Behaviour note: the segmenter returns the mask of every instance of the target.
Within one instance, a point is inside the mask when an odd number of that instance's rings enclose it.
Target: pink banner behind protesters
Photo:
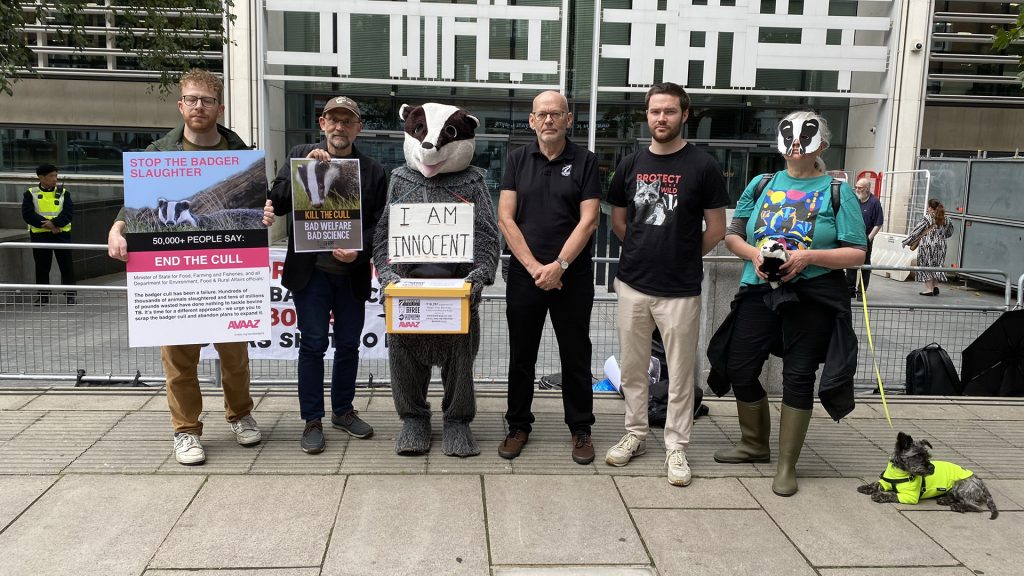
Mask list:
[[[155,251],[130,252],[126,270],[131,273],[150,272],[191,271],[196,270],[240,268],[269,268],[269,252],[267,248],[239,248],[241,249],[219,250]]]

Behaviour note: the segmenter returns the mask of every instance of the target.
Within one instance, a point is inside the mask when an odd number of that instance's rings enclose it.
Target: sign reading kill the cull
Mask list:
[[[474,230],[474,203],[463,202],[459,203],[443,203],[391,204],[389,214],[389,254],[391,263],[464,262],[473,262]]]
[[[305,158],[291,160],[294,248],[296,252],[314,252],[338,249],[362,250],[361,194],[360,165],[358,159],[333,159],[328,162]]]
[[[130,347],[264,340],[270,338],[269,266],[268,233],[262,222],[266,192],[265,153],[254,151],[124,153],[125,236],[127,243],[128,331]]]

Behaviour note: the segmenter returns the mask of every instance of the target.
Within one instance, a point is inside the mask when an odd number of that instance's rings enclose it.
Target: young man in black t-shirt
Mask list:
[[[669,483],[681,486],[688,485],[692,476],[685,456],[693,420],[693,394],[695,361],[699,330],[702,259],[725,236],[725,206],[729,203],[724,178],[714,159],[682,138],[682,128],[688,116],[689,98],[679,85],[659,82],[648,91],[646,99],[648,124],[653,138],[650,147],[625,157],[617,166],[609,192],[613,229],[623,243],[616,280],[622,389],[626,405],[625,436],[606,453],[607,464],[624,467],[632,457],[645,453],[648,430],[648,371],[652,333],[658,327],[664,340],[670,378],[667,420],[665,427],[666,464]]]
[[[507,320],[509,332],[510,357],[507,420],[509,432],[499,447],[499,456],[509,459],[517,457],[526,443],[535,418],[531,410],[537,356],[545,320],[549,312],[557,340],[562,370],[562,392],[565,420],[573,439],[572,459],[579,464],[589,464],[595,456],[590,434],[594,420],[592,395],[590,321],[594,293],[591,238],[599,215],[600,194],[596,155],[566,139],[566,133],[573,120],[565,98],[557,92],[547,91],[535,97],[529,123],[537,134],[537,141],[510,152],[502,180],[498,212],[499,225],[512,254],[506,285]]]

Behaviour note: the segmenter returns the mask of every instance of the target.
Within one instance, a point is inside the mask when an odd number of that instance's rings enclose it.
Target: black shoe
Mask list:
[[[331,421],[334,428],[343,430],[353,437],[360,439],[370,438],[373,434],[373,428],[367,423],[358,417],[358,411],[352,410],[347,413],[342,415],[332,414]]]
[[[323,452],[325,448],[325,439],[323,433],[321,419],[315,419],[307,422],[302,436],[300,444],[303,451],[309,454],[317,454]]]
[[[75,294],[69,293],[68,293],[66,297],[66,305],[72,306],[77,304],[77,298]]]
[[[938,296],[939,294],[939,288],[937,287],[936,286],[933,290],[933,294],[934,296]]]

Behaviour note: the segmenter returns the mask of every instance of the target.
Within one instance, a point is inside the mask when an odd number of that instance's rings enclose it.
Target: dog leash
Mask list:
[[[874,369],[883,406],[886,419],[891,430],[894,430],[889,411],[883,385],[883,381],[881,377],[870,327],[869,315],[862,269],[857,268],[858,280],[860,286],[864,320]]]

